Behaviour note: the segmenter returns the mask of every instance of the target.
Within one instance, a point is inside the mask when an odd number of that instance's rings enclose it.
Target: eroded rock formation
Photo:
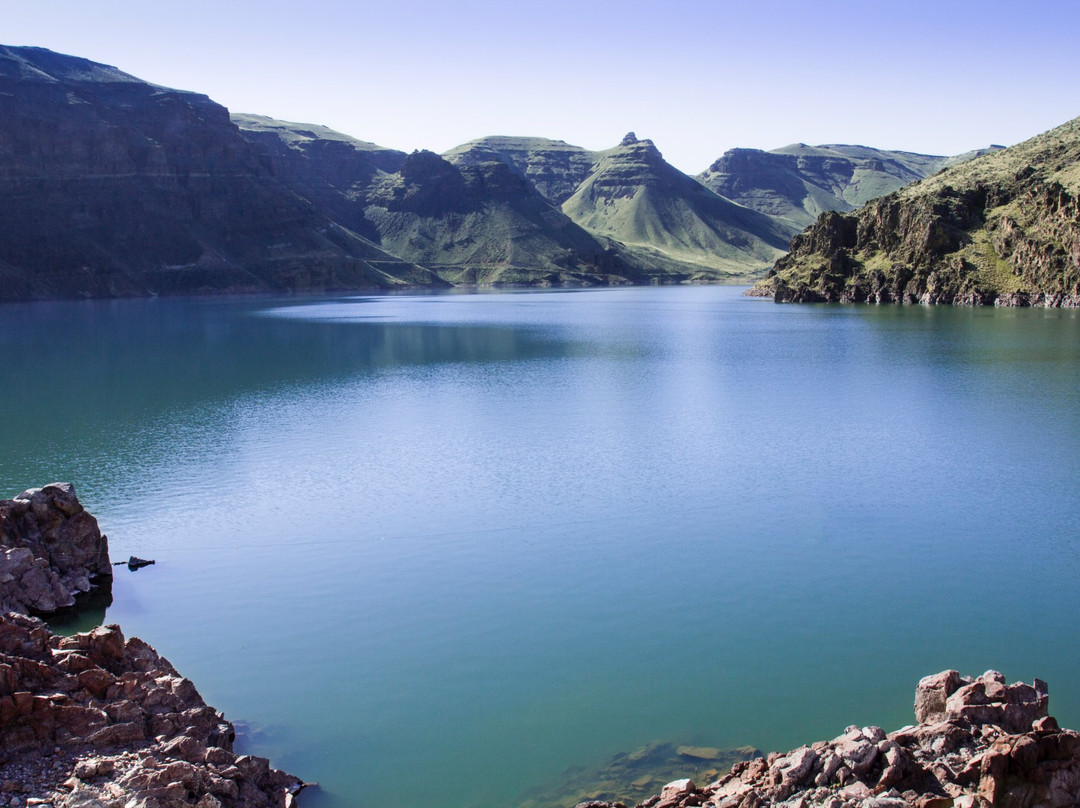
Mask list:
[[[9,613],[0,617],[0,800],[11,805],[49,805],[59,808],[87,807],[104,808],[283,808],[294,803],[293,794],[303,786],[299,779],[271,768],[266,759],[233,752],[234,729],[164,657],[138,638],[125,639],[118,626],[104,626],[66,638],[52,634],[42,620]]]
[[[101,533],[96,519],[84,509],[71,483],[55,483],[23,492],[11,500],[0,500],[0,612],[46,614],[74,604],[76,595],[87,592],[96,584],[101,584],[112,577],[106,536]]]
[[[1080,804],[1080,733],[1061,729],[1047,713],[1047,685],[1043,682],[1006,684],[1005,676],[992,670],[975,679],[963,678],[952,670],[924,678],[917,687],[915,709],[918,724],[888,734],[880,728],[851,726],[837,738],[735,764],[729,774],[702,788],[685,779],[668,784],[661,793],[640,804],[639,808],[773,808],[989,808],[1063,808]],[[615,808],[622,803],[593,803],[577,808]]]

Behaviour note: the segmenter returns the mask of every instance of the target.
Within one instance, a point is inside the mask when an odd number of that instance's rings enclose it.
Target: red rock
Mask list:
[[[917,685],[914,709],[917,721],[921,723],[939,720],[944,717],[946,700],[960,687],[960,674],[954,670],[948,670],[932,676],[924,677]]]

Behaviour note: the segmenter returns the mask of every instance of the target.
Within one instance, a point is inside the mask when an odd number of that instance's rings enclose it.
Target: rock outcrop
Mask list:
[[[1080,802],[1080,732],[1060,729],[1048,712],[1047,685],[1043,682],[1007,684],[1004,676],[992,670],[973,680],[951,670],[921,680],[916,690],[915,713],[919,724],[888,733],[879,728],[851,726],[837,738],[735,764],[727,775],[701,788],[689,780],[674,781],[638,808],[781,808],[1067,808]],[[620,803],[593,803],[578,808],[613,808]]]
[[[54,636],[40,619],[14,614],[0,616],[0,799],[12,805],[43,805],[58,808],[282,808],[295,804],[293,795],[304,785],[296,778],[271,768],[267,760],[233,752],[234,728],[219,712],[206,705],[192,683],[179,675],[170,663],[138,638],[125,639],[118,626],[104,626],[69,637]]]
[[[70,483],[56,483],[23,492],[11,500],[0,500],[0,612],[45,614],[74,605],[76,596],[88,592],[96,585],[107,585],[112,576],[106,536],[101,533],[96,519],[84,509]]]
[[[1059,306],[1080,306],[1080,118],[1017,145],[947,169],[902,190],[873,201],[854,214],[824,213],[811,228],[792,240],[790,253],[779,260],[753,292],[779,301],[901,302]]]

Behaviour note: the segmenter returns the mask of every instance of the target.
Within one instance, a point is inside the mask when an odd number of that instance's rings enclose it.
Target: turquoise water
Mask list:
[[[849,723],[910,724],[914,686],[920,676],[949,667],[1050,682],[1051,709],[1066,725],[1080,725],[1077,574],[1080,570],[1080,313],[1069,311],[771,304],[728,286],[296,299],[162,300],[1,306],[0,497],[53,480],[70,480],[109,535],[114,558],[155,557],[156,566],[118,574],[107,619],[156,646],[229,718],[249,724],[246,747],[323,788],[303,795],[304,806],[503,808],[573,765],[592,765],[652,741],[781,749],[838,734]]]

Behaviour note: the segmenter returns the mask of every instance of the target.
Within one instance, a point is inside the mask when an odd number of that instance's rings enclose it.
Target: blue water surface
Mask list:
[[[109,536],[114,558],[155,557],[156,566],[118,574],[106,619],[153,644],[244,730],[246,747],[323,788],[303,795],[304,806],[504,808],[573,765],[591,765],[654,741],[781,750],[838,734],[850,724],[907,725],[917,679],[944,668],[1050,682],[1051,710],[1065,725],[1080,725],[1077,578],[1080,571],[1080,313],[1064,310],[774,304],[741,296],[740,288],[705,286],[578,291],[54,303],[1,306],[0,497],[53,480],[70,480]]]

